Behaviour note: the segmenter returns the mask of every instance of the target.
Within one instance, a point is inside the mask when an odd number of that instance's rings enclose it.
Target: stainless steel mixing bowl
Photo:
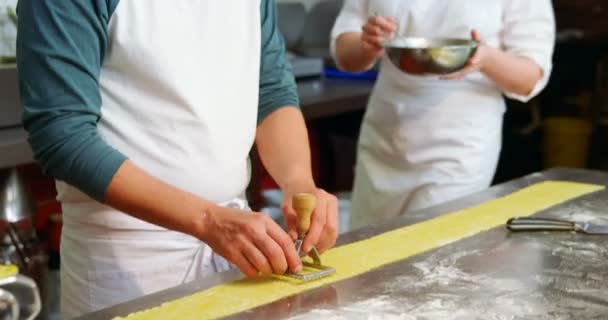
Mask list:
[[[467,62],[475,53],[478,47],[479,43],[473,40],[466,39],[444,38],[414,38],[404,37],[394,39],[385,43],[386,52],[391,62],[399,69],[409,74],[418,75],[444,75],[453,73],[461,70],[466,66]]]

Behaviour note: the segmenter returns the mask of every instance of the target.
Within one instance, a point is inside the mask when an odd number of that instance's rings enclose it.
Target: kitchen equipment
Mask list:
[[[292,203],[293,207],[298,217],[298,238],[295,242],[296,250],[301,257],[309,256],[312,258],[312,262],[303,260],[303,271],[299,273],[287,272],[286,276],[303,281],[308,281],[317,279],[328,276],[337,272],[334,268],[322,265],[322,263],[318,252],[314,246],[308,254],[302,251],[302,244],[310,226],[311,215],[316,205],[316,198],[314,195],[306,193],[295,194]]]
[[[421,38],[399,37],[386,42],[384,45],[389,60],[399,69],[409,74],[418,75],[444,75],[454,73],[463,69],[466,65],[468,61],[475,53],[478,47],[478,42],[467,39],[445,38]]]
[[[0,14],[6,14],[6,18],[2,19],[2,24],[0,36],[3,39],[0,39],[3,43],[4,50],[0,50],[5,52],[0,52],[0,63],[13,63],[16,61],[14,53],[15,42],[14,33],[11,34],[11,36],[5,35],[3,37],[2,33],[7,33],[6,28],[7,30],[6,22],[10,22],[16,30],[17,26],[17,21],[18,19],[16,11],[12,6],[5,3],[0,4]],[[11,52],[13,53],[7,56],[7,51]]]
[[[525,217],[511,218],[507,222],[507,228],[511,231],[570,231],[593,235],[608,235],[608,226],[603,226],[593,225],[586,223],[579,223],[570,221],[546,218]]]
[[[19,319],[19,305],[14,295],[7,291],[0,289],[0,320],[8,320]]]
[[[292,68],[292,72],[296,79],[319,77],[323,74],[325,63],[331,61],[329,38],[328,36],[331,30],[342,5],[342,1],[338,0],[325,0],[314,5],[308,13],[306,7],[303,3],[277,3],[278,19],[278,26],[284,38],[287,51],[286,54]]]
[[[588,158],[594,130],[593,122],[585,118],[565,117],[566,116],[558,117],[553,116],[542,119],[543,141],[543,161],[546,168],[560,167],[577,168],[585,168],[588,162]]]
[[[34,228],[25,228],[19,227],[27,222],[31,222],[35,211],[35,205],[27,195],[25,188],[25,183],[19,175],[16,169],[0,169],[0,222],[5,223],[6,233],[17,253],[22,267],[27,268],[29,261],[29,256],[27,246],[29,239],[35,237],[30,234],[26,235],[25,233],[32,233]]]
[[[18,23],[18,17],[15,8],[11,7],[12,6],[7,6],[7,15],[15,27],[17,27]]]
[[[12,168],[13,169],[0,169],[0,220],[11,223],[15,223],[32,217],[35,212],[35,205],[27,195],[25,187],[25,183],[18,173],[16,169]]]
[[[19,274],[17,266],[11,265],[2,265],[0,268],[0,320],[17,320],[21,319],[32,320],[37,317],[41,310],[41,301],[37,285],[33,280],[28,277]]]
[[[301,56],[287,51],[286,55],[291,65],[293,74],[296,79],[300,79],[310,77],[316,77],[320,76],[323,72],[323,58],[317,57],[311,57]]]

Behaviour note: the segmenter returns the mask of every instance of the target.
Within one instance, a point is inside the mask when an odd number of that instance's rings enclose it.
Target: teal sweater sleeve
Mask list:
[[[41,165],[45,173],[77,187],[98,201],[104,201],[106,188],[126,157],[103,141],[97,131],[97,124],[101,116],[101,99],[99,89],[99,77],[107,42],[107,23],[119,0],[90,0],[86,1],[66,0],[20,0],[18,6],[19,20],[17,42],[17,58],[21,101],[23,108],[23,125],[29,133],[29,142],[33,150],[35,158]]]
[[[21,100],[23,108],[23,123],[29,134],[29,141],[36,159],[41,165],[45,173],[80,189],[98,201],[104,201],[106,189],[126,157],[106,143],[98,133],[97,124],[101,117],[101,97],[99,89],[99,78],[108,42],[107,25],[119,0],[90,0],[86,1],[66,0],[57,1],[45,0],[20,0],[18,8],[19,21],[17,43],[17,56]],[[262,0],[261,5],[262,42],[258,123],[279,107],[298,105],[295,81],[285,54],[284,41],[277,28],[276,0]]]
[[[276,4],[276,0],[262,0],[261,4],[262,34],[262,48],[260,74],[259,107],[258,110],[258,124],[274,111],[282,107],[289,106],[299,107],[296,83],[292,71],[291,66],[285,54],[285,47],[284,40],[278,29]]]

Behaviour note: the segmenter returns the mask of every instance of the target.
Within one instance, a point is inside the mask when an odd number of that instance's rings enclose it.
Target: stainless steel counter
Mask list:
[[[317,319],[330,317],[334,319],[482,319],[596,319],[605,318],[608,313],[608,243],[606,237],[563,233],[529,233],[511,234],[502,227],[358,276],[338,283],[300,294],[230,317],[232,319]],[[543,180],[562,180],[604,184],[608,183],[608,174],[581,170],[552,170],[545,173],[533,175],[494,187],[484,192],[379,225],[348,233],[340,239],[339,244],[349,243],[387,231],[492,200]],[[108,319],[155,306],[240,277],[237,272],[227,272],[197,283],[191,283],[138,299],[134,301],[84,316],[82,319]],[[541,215],[608,224],[608,191],[602,191],[572,201],[540,213]]]

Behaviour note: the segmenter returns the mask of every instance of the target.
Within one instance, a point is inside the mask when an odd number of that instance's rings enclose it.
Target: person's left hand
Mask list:
[[[292,206],[292,199],[294,195],[300,192],[308,192],[314,194],[316,198],[316,207],[312,214],[310,228],[304,240],[302,248],[303,252],[309,252],[314,246],[320,254],[334,246],[336,242],[338,234],[338,202],[337,197],[326,192],[325,190],[313,187],[304,188],[289,190],[284,190],[284,195],[282,209],[283,214],[285,218],[289,235],[295,240],[297,239],[297,216]]]
[[[483,44],[483,40],[477,31],[473,29],[471,32],[471,38],[479,43],[478,47],[474,56],[470,58],[466,65],[464,69],[452,74],[441,76],[440,79],[447,80],[459,80],[463,79],[467,75],[481,71],[486,63],[490,54],[490,48]]]

